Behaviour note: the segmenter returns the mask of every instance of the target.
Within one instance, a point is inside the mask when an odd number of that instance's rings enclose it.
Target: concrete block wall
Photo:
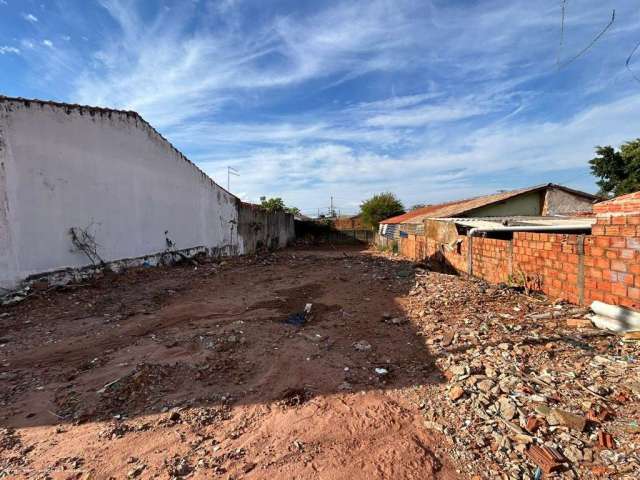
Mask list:
[[[286,246],[295,239],[294,215],[282,212],[267,212],[256,205],[240,202],[238,220],[239,248],[241,252],[251,253],[263,248],[273,249],[282,248]]]
[[[400,253],[415,260],[431,259],[443,263],[461,273],[471,273],[492,283],[508,282],[525,283],[531,288],[541,291],[554,298],[563,299],[576,304],[588,304],[596,300],[640,310],[640,192],[595,205],[594,211],[597,221],[590,235],[516,232],[511,241],[478,237],[473,238],[471,258],[468,251],[469,239],[463,236],[455,248],[446,248],[423,236],[410,235],[400,240]],[[472,262],[470,270],[469,257]]]

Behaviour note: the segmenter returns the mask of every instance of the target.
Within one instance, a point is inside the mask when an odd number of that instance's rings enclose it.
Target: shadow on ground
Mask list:
[[[406,295],[413,284],[413,264],[345,248],[304,251],[296,250],[199,266],[135,270],[122,275],[101,278],[90,286],[43,292],[14,307],[2,309],[0,321],[5,343],[0,351],[2,367],[0,380],[3,426],[18,427],[90,422],[121,416],[130,418],[164,411],[171,407],[273,403],[287,407],[303,404],[317,396],[363,391],[406,388],[441,381],[441,376],[414,325],[406,319],[398,299]],[[299,327],[284,323],[288,315],[302,310],[307,302],[313,304],[311,320]]]

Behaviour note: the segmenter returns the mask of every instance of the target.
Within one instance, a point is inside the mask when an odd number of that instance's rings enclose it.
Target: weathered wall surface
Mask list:
[[[548,188],[545,194],[544,203],[542,214],[543,216],[564,215],[580,212],[591,212],[593,207],[593,200],[579,196],[558,188]]]
[[[295,239],[294,219],[293,215],[281,212],[277,212],[269,213],[259,208],[255,205],[240,203],[239,208],[238,220],[239,250],[245,253],[250,253],[262,248],[276,249],[285,247],[287,244]]]
[[[100,257],[105,261],[145,256],[165,251],[168,237],[176,250],[204,247],[222,255],[251,252],[250,242],[237,235],[239,199],[217,185],[135,113],[14,99],[0,98],[0,287],[10,288],[29,275],[69,267],[79,267],[91,264],[86,256],[73,248],[69,232],[71,228],[86,229],[94,236]]]

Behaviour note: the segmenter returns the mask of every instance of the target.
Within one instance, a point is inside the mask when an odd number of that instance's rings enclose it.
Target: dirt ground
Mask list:
[[[0,308],[0,478],[252,478],[341,479],[345,478],[442,479],[464,478],[448,455],[441,434],[426,430],[420,406],[427,387],[447,381],[437,368],[417,325],[404,316],[408,293],[413,284],[413,265],[367,252],[349,249],[325,251],[287,250],[260,257],[239,258],[193,266],[140,269],[97,279],[90,284],[52,290],[44,288],[17,305]],[[302,311],[306,303],[312,303],[312,316],[302,327],[285,323],[290,314]]]
[[[587,310],[513,287],[489,285],[480,280],[435,272],[392,255],[354,249],[310,250],[292,249],[264,255],[182,266],[137,269],[98,278],[88,284],[54,288],[43,285],[21,303],[0,309],[0,478],[59,479],[183,478],[370,479],[617,479],[640,479],[640,344],[597,329],[584,316]],[[300,327],[288,323],[290,315],[302,312],[311,303],[311,314]]]

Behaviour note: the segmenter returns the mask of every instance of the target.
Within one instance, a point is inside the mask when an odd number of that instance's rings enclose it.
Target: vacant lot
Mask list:
[[[637,350],[597,331],[577,332],[565,325],[576,309],[459,277],[425,271],[399,259],[356,250],[305,251],[289,250],[263,256],[168,268],[142,269],[101,277],[90,284],[38,290],[25,301],[0,310],[0,476],[15,478],[390,478],[494,478],[507,471],[511,478],[532,478],[536,467],[524,452],[532,442],[553,445],[569,456],[562,468],[571,479],[578,468],[582,479],[616,468],[633,473],[634,432],[622,429],[638,416],[637,397],[629,360]],[[619,430],[606,424],[619,446],[612,457],[595,447],[599,424],[592,423],[579,433],[541,418],[535,435],[522,429],[539,406],[560,407],[607,422],[598,400],[616,413]],[[311,314],[300,327],[286,323],[288,316],[302,311],[311,302]]]
[[[193,478],[347,478],[456,478],[446,455],[438,449],[439,440],[425,430],[418,406],[420,386],[443,381],[413,323],[404,320],[403,300],[412,284],[412,265],[347,250],[326,252],[287,251],[259,258],[232,259],[219,263],[161,269],[145,269],[98,279],[94,284],[57,291],[43,291],[2,313],[1,381],[2,423],[1,468],[12,477],[89,478],[169,478],[189,475]],[[302,327],[284,323],[290,313],[301,312],[306,303],[312,303],[312,316]],[[384,368],[389,374],[377,374],[375,368]]]

